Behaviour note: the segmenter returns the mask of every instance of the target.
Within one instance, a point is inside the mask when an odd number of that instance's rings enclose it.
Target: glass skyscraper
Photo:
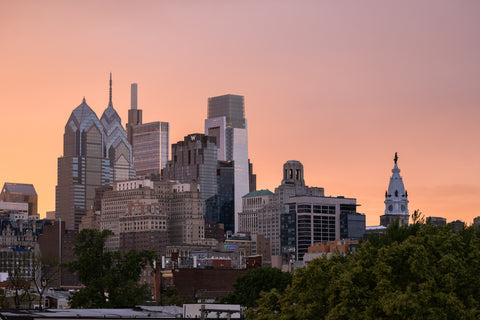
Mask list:
[[[77,230],[82,218],[94,203],[95,193],[95,189],[100,186],[111,184],[111,180],[112,172],[109,159],[104,154],[105,147],[103,134],[104,128],[94,112],[83,99],[82,103],[78,107],[74,109],[65,127],[64,140],[64,153],[62,157],[58,158],[58,179],[56,189],[56,216],[61,218],[66,223],[66,229],[73,230]]]
[[[100,120],[95,113],[87,104],[84,98],[81,104],[73,110],[65,126],[64,141],[64,155],[58,159],[58,177],[56,189],[56,216],[61,218],[65,222],[67,230],[77,230],[82,218],[94,205],[96,188],[112,184],[114,180],[124,180],[134,177],[132,162],[132,149],[130,144],[127,140],[126,133],[121,124],[121,120],[114,108],[112,102],[112,82],[110,74],[110,82],[109,103]]]
[[[234,216],[235,232],[238,232],[238,213],[242,212],[242,197],[249,192],[249,174],[248,151],[248,145],[247,122],[245,118],[244,105],[244,96],[228,94],[223,96],[212,97],[208,99],[208,119],[205,120],[205,134],[216,137],[219,161],[233,161],[234,171]]]
[[[103,127],[104,134],[105,152],[106,157],[108,157],[110,161],[110,166],[112,170],[113,179],[114,181],[131,179],[135,177],[135,173],[133,168],[132,155],[132,149],[131,145],[127,140],[126,132],[122,125],[120,116],[113,107],[112,98],[112,79],[110,73],[110,82],[109,103],[102,115],[100,121]]]

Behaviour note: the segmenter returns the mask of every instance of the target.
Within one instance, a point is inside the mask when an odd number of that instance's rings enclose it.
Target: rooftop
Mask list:
[[[266,189],[264,190],[259,190],[251,192],[243,196],[242,198],[247,197],[262,196],[269,195],[273,195],[273,194],[270,190]]]
[[[35,188],[34,188],[33,184],[13,183],[8,183],[8,182],[4,184],[4,189],[7,189],[10,193],[14,193],[28,195],[37,195]]]

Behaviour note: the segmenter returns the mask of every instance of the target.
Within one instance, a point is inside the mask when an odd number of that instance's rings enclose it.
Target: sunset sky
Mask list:
[[[480,198],[480,1],[228,1],[0,1],[0,136],[0,182],[32,183],[38,192],[40,216],[55,209],[55,187],[57,183],[57,158],[62,156],[64,127],[73,109],[81,103],[83,96],[99,117],[107,106],[109,72],[113,73],[113,104],[125,124],[130,103],[130,83],[138,82],[139,108],[143,109],[144,122],[165,121],[170,122],[170,145],[188,134],[204,131],[208,97],[230,93],[244,96],[249,139],[249,154],[257,176],[257,188],[274,190],[282,178],[282,164],[288,160],[299,160],[304,164],[306,184],[325,188],[325,195],[354,197],[360,205],[358,211],[367,215],[367,225],[379,224],[379,217],[384,211],[384,194],[389,182],[395,151],[399,156],[398,164],[410,199],[409,212],[419,209],[427,216],[444,216],[448,221],[460,219],[470,224],[480,213],[477,203]]]

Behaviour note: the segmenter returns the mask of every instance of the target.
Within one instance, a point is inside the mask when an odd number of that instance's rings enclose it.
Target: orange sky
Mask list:
[[[33,183],[39,196],[39,209],[42,216],[54,208],[58,157],[62,155],[64,127],[72,110],[85,98],[99,117],[108,104],[108,75],[113,72],[113,104],[125,123],[130,102],[130,83],[137,82],[139,86],[139,105],[144,111],[144,121],[169,121],[171,144],[191,133],[202,132],[208,97],[229,93],[244,95],[249,134],[249,153],[257,173],[258,187],[273,190],[280,183],[283,163],[291,158],[304,163],[306,184],[325,188],[326,195],[355,197],[361,206],[358,211],[367,214],[367,225],[377,224],[384,209],[384,193],[390,177],[395,151],[399,154],[399,166],[409,195],[410,211],[419,208],[426,214],[471,222],[480,212],[476,205],[480,195],[479,141],[480,95],[480,1],[468,1],[236,1],[0,1],[0,79],[1,115],[0,182]]]

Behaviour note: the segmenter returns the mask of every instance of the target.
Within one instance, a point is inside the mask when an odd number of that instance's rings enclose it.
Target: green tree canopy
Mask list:
[[[85,288],[81,289],[74,294],[71,299],[72,308],[85,307],[83,308],[130,307],[138,304],[148,299],[146,285],[140,286],[138,283],[143,268],[154,259],[154,252],[149,250],[143,250],[139,252],[131,250],[122,256],[118,251],[111,252],[105,251],[104,247],[106,238],[113,233],[109,230],[98,231],[93,229],[82,229],[77,238],[77,243],[74,248],[74,252],[79,258],[75,261],[68,263],[69,270],[77,273],[80,281],[84,284]]]
[[[458,234],[451,233],[450,226],[438,227],[422,224],[421,221],[407,227],[399,227],[397,223],[389,227],[385,235],[378,237],[373,236],[367,241],[363,242],[354,254],[313,260],[308,267],[298,269],[290,285],[282,295],[274,291],[263,294],[259,301],[259,307],[254,311],[250,311],[249,317],[253,319],[476,319],[480,318],[480,237],[480,230],[472,228],[467,228]]]
[[[237,278],[236,283],[233,285],[235,290],[222,300],[222,302],[227,303],[241,304],[242,306],[251,307],[257,306],[256,300],[260,297],[260,293],[263,291],[267,292],[275,288],[279,292],[283,293],[284,289],[291,283],[291,274],[284,272],[277,268],[266,267],[263,267],[252,269]]]

